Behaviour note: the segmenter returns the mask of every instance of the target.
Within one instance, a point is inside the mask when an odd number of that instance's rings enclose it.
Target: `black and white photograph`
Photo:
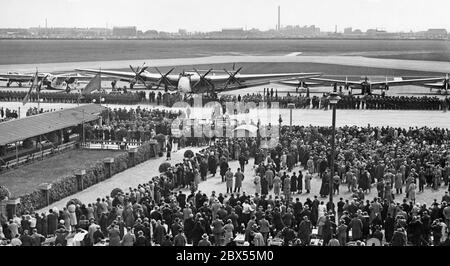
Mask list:
[[[158,256],[168,262],[191,263],[275,262],[298,251],[331,247],[381,247],[386,250],[395,247],[450,247],[450,2],[445,0],[343,0],[339,1],[253,0],[150,0],[0,0],[0,246],[42,246],[51,253],[56,246],[78,246],[85,250],[97,246],[144,247],[157,257],[158,249],[173,253]]]

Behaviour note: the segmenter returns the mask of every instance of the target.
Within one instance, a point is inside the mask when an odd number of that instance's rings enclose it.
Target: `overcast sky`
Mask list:
[[[136,26],[141,30],[155,29],[161,31],[176,31],[181,28],[190,31],[212,31],[230,27],[257,28],[264,30],[275,28],[277,21],[277,6],[281,5],[281,25],[315,25],[320,27],[322,31],[334,31],[334,27],[338,24],[338,30],[342,32],[344,27],[350,26],[364,31],[369,28],[376,28],[391,31],[418,31],[430,28],[445,28],[450,31],[450,0],[287,0],[163,0],[55,0],[0,0],[0,28],[19,27],[44,27],[46,17],[49,27],[93,27]]]

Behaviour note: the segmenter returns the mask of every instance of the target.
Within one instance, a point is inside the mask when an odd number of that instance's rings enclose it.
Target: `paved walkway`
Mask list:
[[[73,198],[77,198],[85,203],[92,203],[99,197],[103,197],[111,192],[115,188],[120,188],[127,191],[129,187],[135,188],[140,184],[150,181],[153,176],[159,175],[158,169],[160,164],[166,161],[164,156],[160,158],[154,159],[145,162],[125,171],[115,175],[111,178],[88,188],[80,192],[52,204],[38,211],[39,212],[47,211],[50,208],[56,207],[60,209],[65,206],[68,201]],[[213,192],[226,194],[226,184],[222,182],[218,172],[215,177],[209,175],[207,181],[204,181],[199,184],[199,190],[209,195]],[[440,201],[448,187],[441,187],[440,190],[435,191],[430,188],[426,188],[424,192],[416,192],[416,202],[425,203],[429,206],[435,198]],[[246,166],[244,171],[245,177],[242,185],[241,192],[245,191],[248,194],[255,194],[255,187],[253,183],[254,176],[253,161],[253,157]],[[319,195],[321,181],[316,174],[311,181],[311,190],[310,194],[306,194],[304,190],[302,194],[294,194],[292,199],[299,198],[303,203],[308,197],[313,199],[314,195]],[[335,196],[334,200],[337,201],[341,196],[345,199],[350,199],[352,194],[348,191],[347,186],[344,184],[340,186],[340,194]],[[172,154],[172,164],[181,162],[186,148]],[[366,195],[366,198],[371,200],[375,197],[377,192],[375,186],[373,186],[370,194]],[[233,161],[229,163],[233,173],[239,166],[238,161]],[[397,201],[402,201],[405,195],[395,195]],[[295,167],[293,170],[298,173],[301,167]],[[189,148],[195,152],[202,148]],[[190,193],[188,189],[184,189],[185,193]],[[328,198],[323,198],[324,202],[328,201]],[[268,194],[274,195],[273,190]]]
[[[98,197],[104,197],[109,194],[115,188],[120,188],[127,191],[129,187],[135,188],[140,184],[150,181],[152,177],[159,175],[159,165],[167,160],[165,156],[164,156],[159,158],[149,160],[136,166],[119,173],[104,181],[96,184],[82,191],[51,204],[51,205],[40,210],[38,212],[46,211],[50,208],[56,207],[59,209],[66,206],[67,202],[73,198],[77,198],[85,204],[95,202]],[[172,154],[172,158],[171,162],[174,164],[182,161],[184,153],[186,149],[182,149],[177,152]],[[200,148],[191,148],[196,153]]]

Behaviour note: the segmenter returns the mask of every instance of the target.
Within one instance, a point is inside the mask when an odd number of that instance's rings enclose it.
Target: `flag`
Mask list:
[[[101,76],[99,72],[91,81],[90,81],[82,91],[81,94],[86,95],[84,94],[88,94],[96,90],[102,89],[101,88]]]
[[[25,105],[28,101],[31,93],[33,89],[38,83],[38,73],[36,70],[36,73],[34,77],[33,81],[29,89],[29,90],[25,96],[23,100],[23,105]]]
[[[43,77],[39,83],[36,88],[36,92],[39,94],[42,88],[42,86],[44,82],[48,77],[48,75],[47,75]]]

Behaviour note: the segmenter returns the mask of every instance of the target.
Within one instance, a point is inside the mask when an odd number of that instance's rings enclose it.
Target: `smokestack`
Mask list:
[[[281,27],[280,26],[280,6],[278,6],[278,24],[277,25],[278,29],[276,30],[280,31]]]
[[[337,25],[335,25],[335,32],[337,35]]]

